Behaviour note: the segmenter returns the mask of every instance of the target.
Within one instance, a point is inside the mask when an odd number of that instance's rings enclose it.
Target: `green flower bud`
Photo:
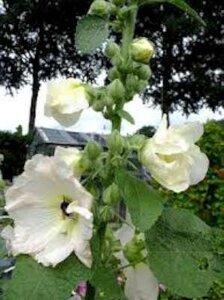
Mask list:
[[[143,240],[138,236],[135,236],[130,242],[126,244],[123,250],[124,255],[129,262],[133,264],[136,264],[140,262],[144,259],[144,255],[142,254],[142,250],[144,250],[145,245]]]
[[[138,76],[139,78],[143,80],[147,80],[147,81],[151,78],[152,74],[151,69],[149,66],[145,65],[141,65],[141,66],[136,67],[134,71],[134,74]]]
[[[124,139],[117,130],[115,130],[108,136],[107,141],[107,145],[110,151],[114,153],[119,153],[120,155],[123,151],[124,147],[125,144]]]
[[[120,79],[120,74],[117,68],[118,67],[112,67],[114,68],[110,69],[108,76],[111,81],[115,80],[116,79]]]
[[[139,81],[138,76],[137,76],[133,74],[128,74],[127,78],[126,79],[126,85],[129,92],[132,91],[136,92],[137,90],[138,92],[138,83]]]
[[[101,155],[101,150],[102,150],[100,145],[96,142],[94,141],[90,141],[92,142],[89,142],[85,148],[85,152],[90,160],[94,160],[99,157],[100,153]]]
[[[90,7],[89,12],[88,10],[88,14],[95,15],[102,17],[107,17],[109,15],[110,11],[110,3],[107,2],[103,0],[98,0],[94,1]]]
[[[137,92],[141,92],[145,90],[148,85],[148,81],[146,80],[139,80],[138,84],[137,85]]]
[[[113,30],[113,31],[117,32],[121,32],[122,30],[122,22],[118,20],[114,20],[111,24],[111,26]]]
[[[118,54],[114,56],[111,61],[114,67],[115,66],[120,67],[122,64],[123,66],[123,57],[122,59],[121,55]]]
[[[80,169],[82,172],[83,173],[91,169],[92,165],[92,161],[85,155],[83,155],[79,162],[79,165]]]
[[[92,103],[93,103],[96,98],[97,100],[98,93],[98,89],[96,88],[91,87],[93,86],[88,86],[87,84],[86,88],[86,92],[88,99],[90,105],[92,105]]]
[[[124,20],[126,19],[130,11],[130,8],[126,6],[122,7],[119,11],[118,18],[123,21]]]
[[[106,106],[111,107],[114,105],[114,102],[113,98],[108,96],[105,100]]]
[[[100,218],[105,222],[106,222],[110,221],[113,217],[113,213],[110,207],[109,206],[105,206],[101,208],[100,211]]]
[[[114,99],[120,101],[118,100],[123,100],[125,95],[125,89],[122,83],[119,79],[115,79],[107,88],[109,95]]]
[[[154,45],[152,42],[145,38],[138,38],[134,40],[131,45],[131,49],[132,57],[135,61],[143,63],[148,63],[148,62],[152,57],[154,53]]]
[[[113,42],[109,42],[106,47],[105,51],[105,55],[110,58],[114,57],[115,55],[119,55],[120,53],[120,48],[117,44]]]
[[[98,111],[102,111],[105,105],[104,101],[98,100],[97,100],[93,102],[92,107],[94,110],[98,112]]]
[[[103,202],[108,205],[113,204],[119,201],[120,195],[119,189],[117,185],[114,183],[112,183],[109,187],[104,190],[103,195]]]
[[[117,6],[120,6],[124,4],[124,0],[112,0],[112,3]]]
[[[140,150],[143,146],[145,144],[146,138],[144,135],[135,135],[131,137],[130,137],[128,141],[129,141],[129,144],[131,148],[132,149],[136,151]]]

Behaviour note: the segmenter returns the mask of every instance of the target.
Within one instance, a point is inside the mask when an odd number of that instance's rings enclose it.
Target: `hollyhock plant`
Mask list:
[[[208,159],[196,144],[203,133],[203,126],[198,122],[184,125],[168,127],[165,115],[155,135],[149,139],[145,135],[122,136],[120,132],[123,119],[134,125],[135,118],[125,110],[126,103],[132,101],[135,95],[141,94],[148,85],[152,74],[150,63],[156,53],[154,44],[146,37],[135,37],[135,26],[139,9],[144,5],[164,1],[150,0],[96,0],[91,2],[91,9],[86,8],[87,15],[79,19],[77,26],[75,40],[77,50],[86,55],[97,50],[102,44],[105,51],[105,55],[111,64],[105,85],[98,86],[85,83],[76,78],[51,81],[48,86],[45,108],[45,114],[55,119],[65,127],[75,124],[84,110],[90,107],[111,122],[111,132],[97,141],[89,141],[83,149],[57,147],[53,156],[36,155],[27,161],[23,172],[5,192],[5,205],[1,209],[5,215],[0,216],[0,221],[6,225],[0,234],[4,239],[8,254],[16,257],[15,267],[12,273],[12,278],[2,285],[4,299],[61,300],[73,299],[83,300],[157,300],[163,283],[169,294],[190,299],[199,299],[207,295],[214,282],[222,279],[223,269],[223,232],[207,225],[189,210],[179,209],[170,201],[165,202],[159,190],[153,188],[152,177],[165,187],[176,192],[181,192],[204,179],[208,168]],[[199,15],[183,0],[165,1],[177,7],[203,23]],[[109,32],[111,37],[116,37],[116,41],[109,40]]]

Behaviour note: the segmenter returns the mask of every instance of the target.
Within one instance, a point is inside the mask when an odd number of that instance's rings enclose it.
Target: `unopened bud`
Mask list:
[[[105,51],[105,55],[110,58],[114,57],[116,55],[120,54],[120,50],[119,46],[115,43],[113,42],[109,42],[106,47]]]
[[[136,61],[143,63],[148,63],[148,62],[152,57],[154,53],[154,44],[146,38],[139,38],[137,39],[136,39],[132,42],[131,47],[132,58]]]
[[[143,146],[145,144],[146,138],[144,135],[139,135],[135,134],[134,136],[130,137],[129,142],[129,144],[131,148],[132,149],[136,151],[140,150]]]
[[[140,79],[144,80],[148,80],[150,79],[152,75],[151,68],[149,66],[145,65],[141,65],[141,66],[136,67],[134,71],[134,74],[138,76]]]
[[[103,199],[104,203],[109,204],[113,204],[117,202],[118,200],[119,202],[120,194],[119,189],[117,185],[114,183],[112,183],[103,193]]]
[[[114,68],[110,69],[108,76],[111,81],[115,80],[116,79],[120,79],[120,73],[117,68],[118,67],[112,67]]]
[[[98,111],[102,111],[105,105],[104,101],[98,100],[97,100],[93,102],[92,107],[94,110],[98,112]]]
[[[126,258],[129,262],[133,264],[137,264],[138,263],[144,259],[144,255],[142,254],[142,250],[144,250],[145,244],[144,246],[144,241],[143,241],[137,236],[135,236],[130,242],[126,244],[123,251]]]
[[[138,91],[138,82],[139,80],[137,76],[133,74],[128,74],[127,78],[126,79],[126,85],[129,91],[134,91],[134,92]]]
[[[94,15],[102,17],[107,17],[109,15],[110,9],[110,4],[107,2],[103,0],[98,0],[94,1],[90,7],[88,14]]]
[[[90,170],[92,166],[92,161],[85,155],[83,155],[79,162],[79,165],[80,169],[82,172],[83,173],[86,171]]]
[[[109,95],[114,99],[117,100],[123,100],[125,95],[125,89],[122,83],[119,79],[116,79],[107,87]]]
[[[107,140],[107,144],[110,151],[114,153],[118,153],[121,154],[124,148],[125,142],[124,144],[124,139],[117,130],[115,130],[108,136]]]
[[[117,6],[120,6],[124,4],[124,0],[112,0],[112,3]]]
[[[85,153],[86,153],[90,160],[94,160],[94,159],[98,158],[99,154],[100,156],[101,151],[101,147],[97,142],[93,141],[92,141],[88,143],[85,149]]]

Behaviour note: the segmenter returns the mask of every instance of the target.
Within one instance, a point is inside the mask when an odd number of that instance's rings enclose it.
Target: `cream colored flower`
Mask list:
[[[151,59],[154,53],[154,44],[146,38],[145,37],[141,37],[134,40],[131,45],[131,51],[133,59],[139,62],[146,63]]]
[[[149,171],[153,178],[166,188],[176,192],[180,192],[186,190],[190,185],[194,185],[201,181],[205,176],[207,172],[209,164],[207,156],[201,152],[199,147],[194,144],[196,143],[203,134],[203,125],[197,122],[180,126],[171,127],[167,128],[167,121],[166,116],[164,116],[161,124],[153,137],[147,141],[140,153],[140,159],[143,164]]]
[[[83,110],[89,107],[89,105],[84,85],[80,80],[72,78],[59,81],[53,81],[48,84],[47,99],[45,105],[45,115],[50,117],[51,116],[57,120],[62,126],[68,127],[76,123],[78,120]]]
[[[80,167],[79,164],[80,160],[82,156],[82,151],[78,150],[80,149],[70,147],[66,148],[67,147],[62,147],[58,146],[55,150],[54,156],[62,160],[72,169],[73,173],[73,174],[76,178],[80,178],[82,172]]]
[[[14,230],[7,227],[3,230],[2,235],[7,241],[8,248],[13,255],[24,254],[28,254],[34,257],[34,259],[46,266],[55,266],[63,260],[65,260],[73,251],[86,266],[90,267],[92,260],[89,242],[92,236],[93,220],[93,216],[91,211],[92,197],[73,176],[72,170],[62,161],[55,157],[47,157],[40,155],[36,155],[26,163],[24,173],[17,178],[13,186],[6,191],[6,210],[14,221]]]
[[[125,275],[127,279],[125,285],[125,296],[126,296],[128,300],[156,300],[158,299],[159,291],[159,287],[158,282],[154,275],[146,263],[139,263],[133,267],[129,267],[125,269]]]
[[[125,295],[128,300],[157,300],[159,293],[159,285],[157,280],[147,264],[142,262],[135,265],[124,268],[124,274],[126,278],[125,287]],[[132,240],[135,234],[135,229],[127,224],[123,224],[121,228],[115,233],[115,237],[120,240],[121,244],[123,247]],[[121,261],[121,265],[124,267],[129,264],[122,251],[114,254]]]

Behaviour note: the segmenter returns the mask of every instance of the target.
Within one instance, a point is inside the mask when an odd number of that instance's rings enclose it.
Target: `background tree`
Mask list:
[[[151,103],[155,106],[160,106],[163,113],[168,113],[178,109],[187,114],[194,112],[205,106],[215,110],[223,105],[224,88],[221,84],[223,77],[222,63],[224,58],[222,21],[223,15],[223,0],[211,1],[192,0],[188,2],[199,12],[206,22],[206,27],[202,27],[188,15],[184,15],[174,7],[167,4],[146,5],[140,12],[136,34],[140,36],[147,36],[155,43],[157,52],[155,58],[152,62],[153,78],[144,96],[144,101]],[[65,0],[47,1],[18,0],[14,1],[4,0],[0,15],[0,65],[1,69],[0,84],[5,86],[11,92],[27,84],[32,84],[32,93],[30,113],[29,130],[32,131],[34,127],[36,106],[40,82],[60,75],[67,76],[78,76],[85,80],[93,81],[103,68],[107,68],[107,62],[103,57],[101,51],[97,51],[92,55],[81,56],[76,50],[74,44],[74,38],[77,19],[86,12],[86,8],[91,1]]]
[[[146,5],[139,16],[139,25],[137,31],[138,35],[148,36],[156,45],[157,52],[154,60],[152,60],[152,68],[154,75],[152,79],[151,85],[147,91],[146,97],[146,101],[153,103],[154,106],[160,106],[163,113],[172,112],[177,109],[181,110],[186,114],[197,111],[201,108],[205,106],[210,108],[214,111],[224,105],[224,88],[222,84],[224,72],[222,67],[222,63],[224,59],[223,36],[223,12],[224,4],[222,0],[212,1],[211,0],[205,1],[198,0],[196,1],[187,1],[203,18],[206,23],[205,27],[200,26],[200,24],[187,15],[184,15],[174,7],[167,4],[158,5]]]
[[[88,79],[93,81],[97,77],[102,61],[97,57],[101,54],[97,51],[93,57],[89,56],[81,57],[75,48],[74,38],[77,19],[86,12],[87,7],[91,1],[65,0],[46,1],[42,0],[37,1],[25,0],[18,0],[14,1],[8,0],[4,0],[0,12],[0,65],[1,69],[0,80],[0,84],[3,85],[12,93],[14,89],[18,89],[27,84],[32,84],[32,91],[30,112],[29,129],[30,132],[34,129],[38,94],[40,86],[40,82],[59,75],[68,76],[78,76],[85,80]],[[82,66],[82,72],[79,70]]]

